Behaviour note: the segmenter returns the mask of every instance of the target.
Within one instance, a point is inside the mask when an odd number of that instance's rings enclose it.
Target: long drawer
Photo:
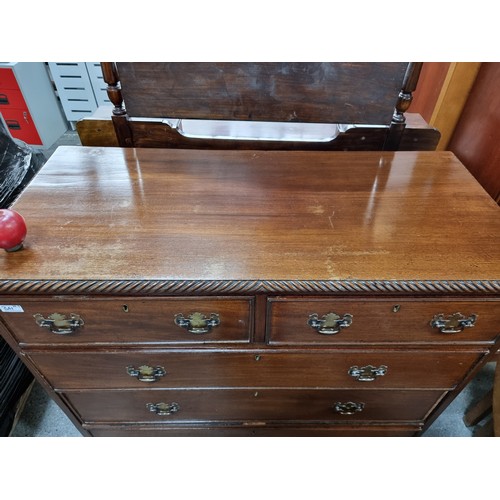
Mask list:
[[[191,422],[228,421],[271,421],[275,420],[296,421],[370,421],[422,421],[445,394],[439,391],[418,391],[308,390],[263,390],[221,389],[217,390],[104,391],[75,392],[66,393],[65,397],[76,410],[84,423],[126,423],[187,421]]]
[[[308,299],[296,298],[273,298],[268,300],[268,315],[267,342],[272,345],[327,345],[357,343],[367,344],[372,343],[440,343],[493,342],[500,333],[500,300],[494,299],[477,301],[473,300],[403,299],[345,299],[323,298]]]
[[[96,299],[66,300],[62,299],[38,300],[21,299],[16,302],[3,302],[2,317],[22,346],[42,345],[111,344],[192,344],[215,343],[249,343],[253,330],[253,298],[162,298],[140,299],[126,297],[122,299]]]
[[[460,350],[455,352],[422,350],[408,351],[374,350],[370,351],[352,350],[318,351],[311,352],[297,351],[204,351],[199,349],[187,351],[137,351],[104,353],[58,352],[33,352],[29,356],[37,368],[54,388],[61,390],[119,388],[182,388],[243,387],[372,388],[431,388],[447,390],[453,388],[479,360],[484,353],[481,349]]]
[[[236,437],[409,437],[413,436],[421,430],[421,426],[416,424],[361,424],[357,423],[353,425],[342,423],[337,423],[326,425],[310,424],[302,423],[297,425],[270,424],[263,422],[256,422],[237,425],[220,424],[216,425],[177,424],[159,425],[154,424],[118,425],[84,425],[85,429],[94,437],[211,437],[215,436]]]

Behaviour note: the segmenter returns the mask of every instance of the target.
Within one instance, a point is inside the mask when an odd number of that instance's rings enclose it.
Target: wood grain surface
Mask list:
[[[199,280],[496,280],[500,279],[500,209],[451,152],[270,152],[97,148],[64,146],[57,150],[13,207],[24,216],[29,230],[23,251],[0,254],[0,275],[3,280]]]

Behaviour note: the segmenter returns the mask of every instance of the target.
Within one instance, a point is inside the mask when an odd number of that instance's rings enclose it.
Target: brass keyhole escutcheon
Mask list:
[[[394,313],[396,313],[400,311],[401,307],[401,305],[399,304],[397,304],[393,306],[392,311]]]

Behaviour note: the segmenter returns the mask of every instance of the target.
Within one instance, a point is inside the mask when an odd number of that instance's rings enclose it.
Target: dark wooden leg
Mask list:
[[[493,388],[477,403],[467,410],[464,416],[463,420],[466,426],[471,426],[475,425],[485,418],[489,414],[492,412],[493,396]]]

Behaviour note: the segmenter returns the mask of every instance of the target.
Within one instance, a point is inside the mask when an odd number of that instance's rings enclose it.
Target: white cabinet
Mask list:
[[[75,122],[87,116],[89,116],[100,106],[110,104],[106,91],[106,84],[103,79],[101,68],[99,62],[49,62],[48,64],[63,108],[68,122]]]

